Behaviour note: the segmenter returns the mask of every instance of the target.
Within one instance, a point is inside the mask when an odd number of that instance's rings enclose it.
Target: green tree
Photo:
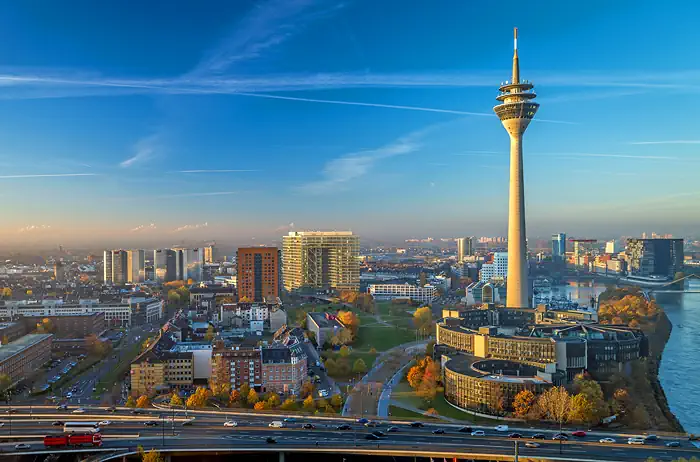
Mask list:
[[[281,404],[280,408],[281,410],[288,411],[296,410],[296,403],[293,399],[289,398],[288,398]]]
[[[241,399],[241,404],[243,404],[243,402],[247,400],[248,395],[251,390],[250,386],[248,384],[244,383],[239,388],[240,395]]]
[[[425,355],[426,357],[430,357],[432,358],[434,354],[434,349],[436,344],[436,340],[430,340],[426,345],[426,350]]]
[[[167,294],[168,300],[169,303],[177,305],[181,302],[180,296],[176,290],[169,290]]]
[[[340,348],[339,353],[341,357],[347,357],[350,353],[348,346],[344,345]]]
[[[417,309],[413,315],[413,319],[414,325],[418,332],[425,335],[429,333],[432,329],[432,312],[430,308],[426,306]]]
[[[362,373],[366,373],[367,369],[367,367],[363,359],[359,358],[354,362],[352,371],[355,373],[361,374]]]
[[[136,402],[133,396],[129,396],[124,406],[132,408],[136,406]]]
[[[375,347],[370,347],[369,352],[371,354],[377,354],[377,351]]]
[[[12,380],[10,376],[7,374],[2,373],[4,374],[0,374],[0,391],[4,391],[5,390],[12,384]]]
[[[173,392],[171,398],[170,402],[170,406],[181,406],[184,404],[182,398],[175,392]]]
[[[266,401],[268,404],[270,408],[274,408],[280,405],[281,400],[280,396],[276,393],[270,393]]]

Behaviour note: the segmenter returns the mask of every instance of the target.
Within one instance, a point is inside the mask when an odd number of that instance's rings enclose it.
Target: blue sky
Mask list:
[[[268,241],[289,229],[351,229],[369,238],[506,234],[508,136],[492,112],[499,83],[510,78],[513,26],[519,26],[521,77],[534,81],[541,106],[524,139],[528,235],[565,231],[572,235],[638,234],[644,231],[692,233],[700,223],[698,106],[700,77],[695,23],[700,7],[687,4],[683,12],[660,3],[618,2],[529,2],[445,0],[431,2],[326,0],[156,2],[75,0],[0,3],[0,198],[4,199],[2,237],[7,242],[142,242],[204,239]]]

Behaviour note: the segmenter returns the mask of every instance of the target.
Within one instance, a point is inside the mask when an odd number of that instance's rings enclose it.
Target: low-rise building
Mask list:
[[[193,384],[193,360],[191,352],[159,352],[154,348],[150,348],[135,359],[131,364],[131,396],[151,395],[173,390],[191,389]]]
[[[31,376],[39,370],[42,365],[49,361],[51,354],[52,334],[27,334],[20,338],[5,345],[0,346],[0,374],[4,374],[8,375],[14,384]]]
[[[367,291],[377,300],[408,299],[422,303],[431,304],[435,299],[437,295],[435,286],[429,284],[422,287],[407,283],[403,284],[370,284]]]
[[[91,313],[80,313],[56,315],[41,317],[29,316],[23,318],[30,328],[34,328],[36,324],[42,322],[47,319],[52,327],[52,331],[56,339],[82,339],[93,334],[98,336],[106,330],[105,312],[93,312]]]
[[[317,345],[321,346],[333,336],[337,334],[344,326],[337,318],[335,315],[329,313],[315,312],[308,312],[306,320],[306,328],[314,334]]]
[[[238,345],[234,345],[230,347],[226,347],[221,343],[214,347],[212,355],[212,366],[211,385],[228,385],[233,389],[239,389],[241,385],[246,384],[251,388],[261,391],[262,385],[262,377],[261,350],[258,346]]]
[[[25,335],[28,331],[27,327],[24,323],[20,322],[2,322],[0,325],[0,344],[4,345],[14,341]]]
[[[303,381],[306,376],[307,366],[307,358],[299,344],[289,347],[282,345],[275,345],[269,348],[262,348],[262,376],[263,392],[267,392],[272,391],[277,393],[290,394],[299,394]]]

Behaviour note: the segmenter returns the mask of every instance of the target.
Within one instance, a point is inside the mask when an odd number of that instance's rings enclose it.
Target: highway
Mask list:
[[[103,427],[104,448],[134,449],[138,444],[148,448],[193,448],[268,447],[267,437],[276,438],[276,447],[335,448],[349,453],[358,448],[451,451],[457,454],[471,453],[513,455],[515,442],[519,440],[519,454],[523,457],[560,457],[560,442],[550,439],[554,432],[529,429],[516,430],[526,438],[536,432],[544,433],[548,439],[536,441],[542,446],[528,449],[524,442],[536,440],[527,439],[516,440],[508,438],[508,433],[498,433],[491,427],[472,427],[486,431],[486,436],[475,436],[457,431],[460,426],[435,423],[426,424],[424,428],[413,428],[405,422],[394,424],[399,430],[387,434],[388,422],[376,428],[366,428],[350,419],[335,417],[297,417],[295,422],[286,423],[287,428],[269,428],[269,423],[281,417],[237,412],[190,411],[187,418],[196,417],[192,425],[183,426],[186,417],[181,410],[175,414],[175,425],[160,417],[171,418],[172,412],[153,409],[143,410],[145,415],[132,415],[128,409],[121,408],[115,413],[106,412],[106,408],[89,408],[85,414],[72,414],[70,410],[58,411],[50,407],[35,407],[30,417],[28,409],[19,409],[11,417],[6,414],[0,415],[0,450],[5,453],[15,452],[14,445],[20,442],[30,444],[28,452],[44,450],[42,437],[49,433],[61,432],[63,427],[51,425],[55,421],[91,421],[110,420],[113,424]],[[618,443],[599,444],[600,435],[575,438],[561,444],[562,457],[572,460],[642,461],[650,457],[666,461],[682,457],[690,458],[700,452],[687,441],[676,439],[682,444],[681,448],[667,448],[668,438],[638,446],[626,444],[627,435],[607,435],[616,439]],[[365,436],[376,430],[384,431],[387,436],[377,441],[366,440]],[[223,427],[226,418],[237,421],[238,427]],[[336,430],[340,424],[350,424],[351,430]],[[158,421],[158,425],[151,427],[143,425],[148,420]],[[304,423],[314,423],[315,429],[302,429]],[[436,428],[444,429],[445,434],[433,434]]]

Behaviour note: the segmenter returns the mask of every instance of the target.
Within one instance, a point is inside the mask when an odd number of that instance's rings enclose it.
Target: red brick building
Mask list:
[[[249,302],[273,302],[279,297],[279,250],[275,247],[249,247],[237,249],[237,280],[238,300]]]
[[[211,379],[211,385],[222,385],[227,384],[231,386],[231,389],[239,389],[241,385],[246,384],[259,391],[262,387],[262,366],[261,349],[256,346],[235,345],[231,347],[225,347],[222,345],[216,345],[213,350],[211,362],[212,366]]]

